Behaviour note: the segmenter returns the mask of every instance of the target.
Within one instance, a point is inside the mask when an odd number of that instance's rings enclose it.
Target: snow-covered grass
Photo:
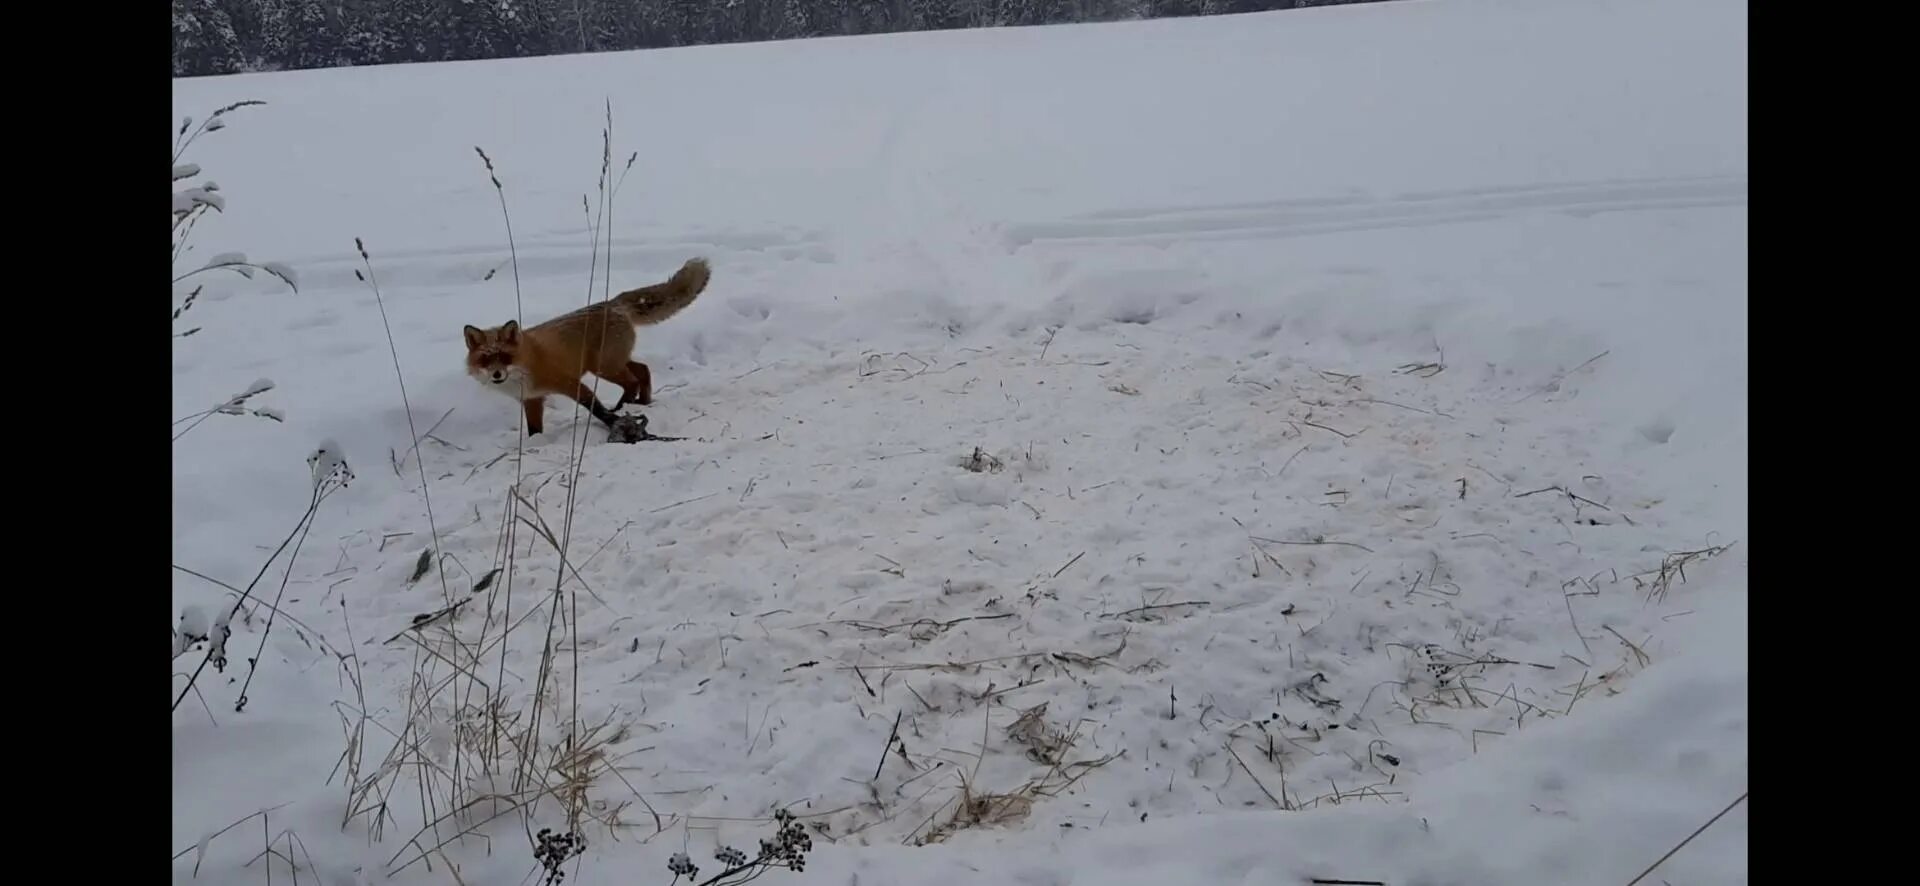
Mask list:
[[[301,284],[209,274],[174,357],[175,416],[193,416],[270,377],[276,422],[214,415],[174,445],[175,564],[174,603],[206,623],[254,576],[315,500],[308,456],[325,440],[356,474],[317,511],[296,556],[266,573],[280,600],[234,619],[229,664],[173,712],[175,881],[238,882],[298,873],[328,882],[532,882],[534,830],[581,828],[589,848],[565,865],[568,883],[670,882],[669,858],[684,851],[711,877],[721,845],[752,851],[784,807],[815,837],[806,872],[767,875],[792,883],[1141,882],[1625,883],[1746,791],[1746,10],[1739,2],[1432,0],[1200,20],[964,32],[178,81],[177,116],[262,98],[191,154],[227,205],[193,232],[204,250],[282,257]],[[463,377],[460,326],[552,317],[603,291],[655,282],[696,254],[714,262],[713,285],[691,309],[640,337],[658,392],[650,430],[690,440],[620,445],[556,400],[544,434],[518,446],[517,409]],[[1744,882],[1744,805],[1674,855],[1646,883]],[[608,214],[597,208],[609,100],[612,177],[638,155]],[[244,712],[235,702],[264,637]]]

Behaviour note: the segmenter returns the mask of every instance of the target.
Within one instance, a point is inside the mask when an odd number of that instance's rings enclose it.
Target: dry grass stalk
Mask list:
[[[1685,570],[1688,565],[1717,556],[1733,546],[1729,545],[1710,546],[1702,549],[1669,553],[1664,556],[1658,568],[1650,573],[1641,573],[1633,577],[1636,584],[1640,584],[1640,577],[1649,574],[1654,576],[1649,587],[1649,599],[1654,602],[1663,602],[1676,578],[1684,584],[1686,580]]]
[[[1643,880],[1661,865],[1740,804],[1748,799],[1749,792],[1744,791],[1724,808],[1709,819],[1638,875],[1628,882],[1625,886],[1635,886]]]
[[[1039,799],[1055,797],[1068,790],[1089,773],[1122,756],[1124,751],[1085,760],[1066,762],[1064,757],[1077,743],[1080,726],[1077,722],[1072,732],[1065,733],[1044,723],[1046,704],[1025,710],[1007,730],[1010,738],[1029,745],[1029,758],[1049,766],[1045,772],[1006,792],[975,792],[979,763],[984,760],[987,743],[984,734],[973,772],[961,775],[960,793],[956,801],[944,802],[902,841],[923,845],[941,843],[960,830],[977,827],[987,827],[1025,820]],[[949,806],[954,810],[947,820],[928,828]]]
[[[1261,781],[1232,746],[1231,737],[1224,747],[1266,797],[1275,804],[1277,808],[1284,810],[1292,810],[1292,805],[1275,796]]]
[[[363,818],[375,840],[400,820],[397,804],[417,805],[419,820],[388,861],[389,876],[418,864],[430,869],[454,847],[471,839],[490,846],[491,825],[517,815],[530,835],[537,829],[570,846],[580,846],[589,823],[614,833],[629,826],[620,817],[635,801],[652,813],[656,834],[668,825],[618,769],[616,747],[630,738],[611,713],[596,725],[582,722],[578,682],[578,589],[593,593],[570,554],[571,532],[587,437],[576,413],[577,436],[571,440],[562,485],[567,491],[563,517],[552,526],[524,494],[525,435],[521,434],[514,453],[514,481],[502,497],[492,565],[459,601],[444,587],[445,606],[395,635],[409,639],[416,650],[400,722],[389,723],[367,711],[357,658],[346,672],[359,704],[338,704],[347,746],[335,771],[344,770],[349,800],[345,822]],[[524,525],[555,550],[557,574],[543,604],[515,610],[514,591],[521,574],[518,532]],[[600,177],[601,211],[589,231],[595,245],[587,298],[611,295],[601,250],[611,251],[611,203],[618,184],[611,180],[611,107],[603,137]],[[498,174],[486,152],[477,148],[500,203],[514,266],[516,317],[520,316],[521,290],[511,218]],[[522,682],[508,666],[508,657],[519,651],[517,637],[537,637],[539,668],[531,681]],[[611,778],[626,786],[634,799],[611,803],[593,798],[597,786]],[[565,834],[538,827],[543,804],[552,801],[565,817]],[[415,434],[414,461],[426,492],[424,453]],[[573,649],[569,676],[562,675],[562,644]],[[545,614],[544,630],[517,630]],[[374,737],[385,745],[384,754],[372,763]],[[366,280],[373,286],[371,265],[362,249]],[[571,593],[564,587],[569,576],[576,580]]]

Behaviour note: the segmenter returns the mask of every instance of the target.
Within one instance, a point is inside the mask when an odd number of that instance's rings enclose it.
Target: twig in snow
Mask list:
[[[888,633],[903,628],[914,631],[913,638],[919,640],[926,640],[960,623],[978,620],[996,620],[1014,617],[1017,613],[1004,613],[992,615],[962,617],[942,622],[924,618],[890,625],[880,625],[854,620],[845,620],[838,622],[858,629],[884,633]],[[931,629],[931,633],[920,635],[917,629],[924,628]]]
[[[1515,498],[1526,497],[1547,492],[1561,492],[1574,504],[1576,509],[1581,502],[1597,507],[1605,511],[1612,511],[1608,506],[1579,495],[1560,485],[1555,485],[1514,495]]]
[[[1525,665],[1540,669],[1555,670],[1554,666],[1545,664],[1508,659],[1496,656],[1468,661],[1458,663],[1454,666],[1487,665],[1500,664]]]
[[[1300,546],[1314,546],[1325,545],[1353,547],[1371,553],[1375,553],[1372,549],[1360,544],[1347,542],[1321,539],[1295,541],[1291,540],[1282,540],[1259,537],[1250,537],[1255,541],[1264,543]]]
[[[1281,469],[1275,475],[1275,479],[1282,477],[1287,468],[1302,454],[1306,451],[1308,447],[1304,445],[1299,449],[1283,464]]]
[[[1575,367],[1556,376],[1544,386],[1523,397],[1514,403],[1524,402],[1535,396],[1555,389],[1559,383],[1568,377],[1610,354],[1610,349],[1594,356]]]
[[[1603,624],[1603,629],[1614,635],[1620,642],[1633,652],[1640,666],[1645,667],[1650,661],[1650,657],[1638,646],[1627,639],[1611,626]]]
[[[1353,402],[1366,403],[1374,403],[1392,406],[1421,413],[1450,419],[1455,417],[1450,414],[1441,411],[1424,409],[1387,400],[1372,398],[1362,398]]]
[[[1571,596],[1563,593],[1563,601],[1569,614],[1570,623],[1587,653],[1591,656],[1592,652],[1590,645],[1578,626],[1571,604]]]
[[[886,664],[865,666],[872,669],[888,671],[913,670],[963,669],[980,665],[1040,656],[1045,653],[1031,652],[964,661],[956,661],[925,663]],[[843,666],[837,669],[850,670],[853,666]]]
[[[720,494],[716,492],[694,498],[678,501],[668,505],[653,509],[648,513],[659,513],[672,508],[713,497]]]
[[[976,695],[970,696],[976,701],[985,701],[989,699],[996,698],[1007,693],[1030,687],[1045,682],[1041,679],[1031,679],[1022,681],[1015,685],[998,689],[994,689],[994,684],[990,682],[986,690]]]
[[[256,811],[245,816],[208,835],[196,845],[185,848],[174,854],[171,860],[177,860],[192,852],[198,851],[204,854],[204,846],[216,838],[256,817],[263,817],[272,812],[290,805],[290,801]],[[195,873],[196,877],[199,867],[200,859],[196,857]]]
[[[1160,609],[1188,606],[1211,606],[1210,601],[1187,601],[1181,602],[1143,606],[1115,613],[1103,613],[1097,617],[1102,619],[1115,618],[1124,618],[1130,615]]]
[[[873,780],[877,780],[881,773],[888,755],[898,735],[898,729],[904,711],[897,711],[896,716],[876,768]]]
[[[451,407],[431,426],[417,439],[409,449],[407,453],[399,455],[396,460],[396,466],[404,464],[407,459],[419,451],[421,441],[428,439],[439,439],[433,437],[434,432],[444,423],[454,410],[455,407]]]
[[[433,612],[416,614],[407,628],[390,637],[383,645],[390,644],[410,631],[419,631],[454,614],[462,607],[475,598],[470,596]]]
[[[1635,886],[1676,853],[1740,804],[1748,799],[1749,791],[1742,794],[1689,835],[1650,866],[1626,884],[1626,886]]]
[[[1350,439],[1358,436],[1364,432],[1365,428],[1360,431],[1349,433],[1305,419],[1297,419],[1298,423],[1306,425],[1333,433],[1345,439]]]
[[[1237,518],[1230,518],[1246,533],[1250,545],[1255,552],[1253,578],[1260,578],[1260,561],[1263,557],[1283,573],[1290,576],[1290,570],[1273,555],[1268,551],[1261,547],[1258,541],[1251,535],[1251,531]]]
[[[1233,748],[1230,739],[1225,748],[1267,798],[1275,803],[1276,807],[1283,810],[1291,808],[1283,803],[1268,790]]]
[[[1677,576],[1683,584],[1686,580],[1684,569],[1689,563],[1714,557],[1733,546],[1733,542],[1726,545],[1714,546],[1697,550],[1670,553],[1665,556],[1655,574],[1649,593],[1649,600],[1662,601],[1671,587],[1673,579]],[[1639,576],[1634,576],[1637,584]]]

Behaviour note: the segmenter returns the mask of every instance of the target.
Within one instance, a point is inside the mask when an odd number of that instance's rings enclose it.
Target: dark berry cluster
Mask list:
[[[1445,651],[1431,644],[1427,644],[1421,648],[1420,652],[1423,658],[1427,659],[1426,670],[1437,682],[1444,684],[1452,677],[1456,669],[1454,665],[1441,661],[1435,660],[1436,654]]]
[[[559,883],[565,876],[563,865],[566,860],[584,851],[586,844],[585,836],[571,832],[556,834],[551,829],[543,828],[537,833],[534,857],[542,866],[546,874],[544,882],[548,886]]]
[[[783,862],[794,872],[804,871],[806,853],[811,851],[812,845],[810,836],[789,810],[781,809],[774,812],[778,829],[775,840],[761,840],[761,855],[769,861]]]
[[[805,870],[805,855],[812,850],[811,837],[791,812],[781,809],[774,812],[777,830],[773,838],[759,840],[759,854],[751,858],[745,852],[730,846],[719,847],[714,856],[724,869],[709,882],[736,884],[755,879],[769,868],[784,867],[797,872]],[[672,854],[667,869],[675,875],[676,883],[680,877],[695,879],[700,869],[685,852]]]

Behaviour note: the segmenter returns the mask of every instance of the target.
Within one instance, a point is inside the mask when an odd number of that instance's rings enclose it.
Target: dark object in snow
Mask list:
[[[609,442],[632,443],[646,441],[682,441],[684,437],[654,435],[647,430],[649,419],[643,414],[635,416],[619,415],[609,426]]]
[[[432,553],[429,549],[422,551],[417,561],[413,572],[406,582],[410,585],[417,582],[426,575],[432,565]]]
[[[566,877],[562,865],[568,859],[583,852],[586,847],[586,838],[571,831],[564,834],[556,834],[544,827],[537,833],[533,856],[545,870],[544,885],[552,886],[561,882]]]
[[[501,568],[495,568],[484,575],[478,583],[473,586],[473,592],[477,592],[486,590],[498,576],[501,572]]]
[[[970,456],[965,457],[960,461],[960,466],[969,471],[977,473],[998,473],[1004,469],[1004,462],[1000,459],[985,451],[982,447],[975,446]]]

